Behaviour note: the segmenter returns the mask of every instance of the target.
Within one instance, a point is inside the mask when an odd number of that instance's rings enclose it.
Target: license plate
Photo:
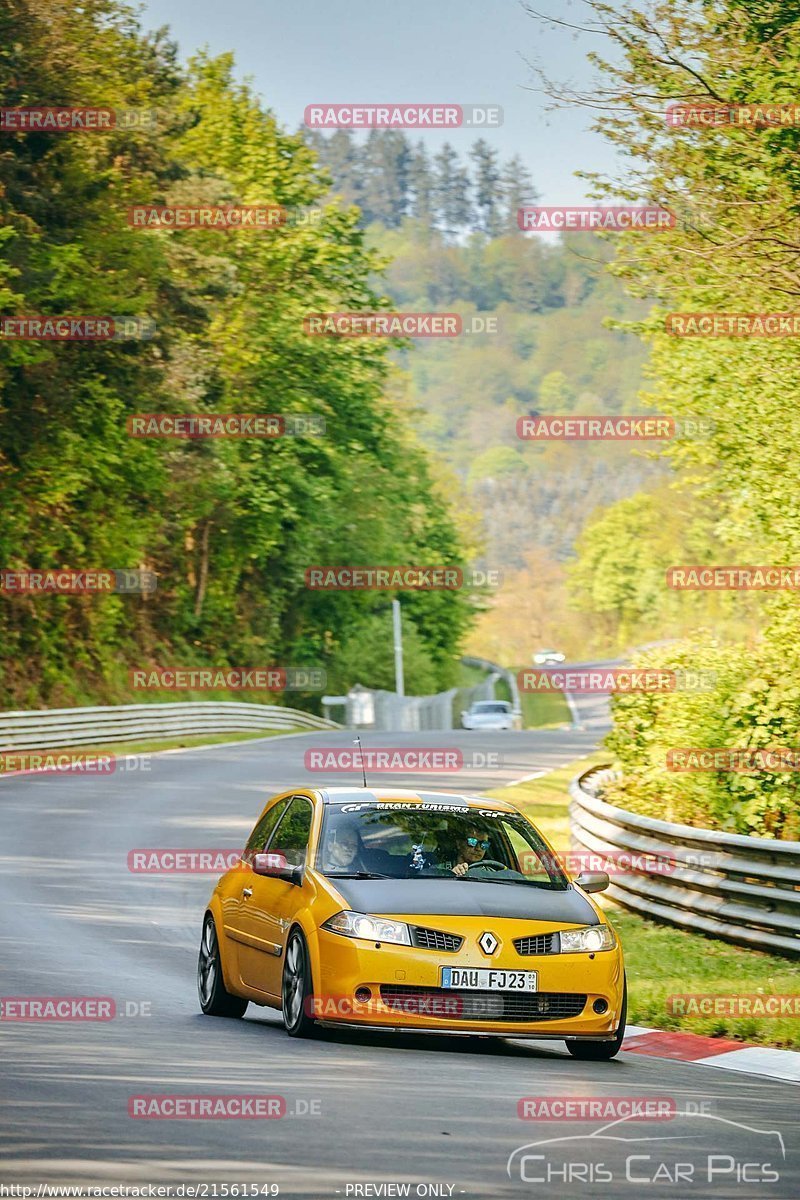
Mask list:
[[[538,973],[534,971],[518,971],[484,968],[473,969],[469,968],[441,967],[441,987],[447,989],[471,989],[497,991],[517,991],[534,992],[538,990]]]

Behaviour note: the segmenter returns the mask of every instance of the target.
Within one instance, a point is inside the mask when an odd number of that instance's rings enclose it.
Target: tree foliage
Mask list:
[[[800,50],[800,19],[796,6],[779,1],[669,0],[620,6],[588,0],[588,25],[602,48],[592,56],[601,77],[589,94],[569,98],[602,109],[596,125],[626,157],[622,179],[594,179],[596,196],[665,205],[678,215],[678,228],[659,236],[622,235],[613,268],[635,296],[655,298],[655,308],[636,328],[652,350],[647,404],[678,418],[704,418],[711,428],[706,438],[679,436],[666,452],[675,468],[680,511],[694,514],[701,503],[713,518],[698,552],[697,525],[688,520],[671,546],[682,562],[795,564],[800,558],[800,474],[794,449],[800,430],[797,337],[671,337],[664,325],[667,312],[772,313],[795,309],[800,289],[800,178],[797,167],[800,126],[737,122],[689,128],[667,124],[666,106],[681,102],[718,106],[795,104]],[[791,776],[743,775],[664,776],[663,749],[681,736],[700,746],[796,745],[800,731],[798,693],[798,603],[795,595],[766,598],[754,612],[753,599],[740,593],[726,597],[726,612],[736,605],[741,632],[715,641],[699,632],[689,652],[699,664],[714,663],[719,673],[718,691],[705,698],[630,696],[616,700],[613,745],[626,771],[625,794],[651,812],[659,788],[675,813],[731,828],[796,837],[797,789]],[[619,614],[650,608],[657,624],[674,604],[664,581],[661,599],[653,589],[654,569],[664,563],[665,527],[654,525],[652,501],[643,496],[601,519],[585,535],[576,578],[585,600]],[[603,565],[614,547],[621,570]]]
[[[414,217],[452,241],[477,230],[492,238],[501,232],[518,235],[517,210],[522,204],[535,202],[536,196],[529,173],[517,154],[501,165],[496,152],[484,138],[474,141],[464,163],[452,145],[447,142],[431,157],[421,139],[416,144],[402,131],[372,129],[362,142],[349,130],[338,130],[327,136],[313,129],[303,134],[330,173],[334,192],[359,204],[364,224],[379,223],[387,228],[399,228],[406,217]]]
[[[3,18],[2,103],[158,110],[158,128],[65,133],[5,132],[0,161],[4,307],[6,314],[147,314],[158,323],[155,337],[141,342],[0,342],[0,487],[0,559],[4,568],[146,567],[158,573],[154,596],[4,596],[0,618],[4,662],[3,703],[22,704],[117,698],[124,690],[125,666],[153,663],[264,665],[271,663],[330,665],[386,598],[376,593],[314,592],[305,587],[304,570],[313,564],[457,563],[466,551],[410,425],[386,399],[390,366],[384,342],[306,335],[302,317],[314,311],[369,310],[387,305],[376,282],[381,262],[365,243],[356,210],[328,197],[329,182],[304,138],[286,133],[235,74],[231,57],[197,56],[184,71],[164,34],[145,36],[128,8],[114,0],[91,0],[78,8],[53,0],[11,0]],[[134,441],[126,433],[126,417],[141,412],[301,413],[325,417],[326,436],[202,441]],[[270,232],[131,229],[125,211],[133,204],[283,204],[291,217],[316,209],[318,221],[293,220]],[[438,687],[449,682],[458,645],[472,612],[465,594],[411,596],[406,614]]]

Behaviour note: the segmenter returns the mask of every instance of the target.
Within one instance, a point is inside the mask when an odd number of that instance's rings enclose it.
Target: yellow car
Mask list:
[[[211,897],[204,920],[198,968],[199,997],[204,1014],[242,1017],[249,1002],[281,1010],[288,1034],[307,1037],[318,1027],[341,1025],[382,1030],[563,1040],[575,1058],[610,1060],[620,1050],[626,1021],[626,988],[622,949],[603,912],[587,894],[608,887],[608,875],[598,872],[570,880],[544,837],[511,804],[447,793],[341,788],[296,788],[271,798],[254,828],[239,865],[222,876]]]

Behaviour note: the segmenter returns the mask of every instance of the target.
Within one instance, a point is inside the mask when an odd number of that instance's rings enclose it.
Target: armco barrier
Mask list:
[[[622,906],[654,919],[741,945],[800,958],[800,842],[778,841],[708,830],[641,816],[609,804],[601,798],[603,785],[615,776],[609,768],[595,768],[574,779],[569,787],[571,838],[573,847],[606,856],[620,851],[657,856],[670,861],[665,874],[642,871],[614,875],[607,894]]]
[[[522,714],[520,697],[516,675],[513,671],[489,660],[472,656],[465,656],[460,660],[465,666],[478,668],[484,670],[491,676],[493,675],[504,679],[509,689],[512,705],[512,711],[516,728],[521,728],[521,720]]]
[[[342,728],[336,723],[305,712],[286,707],[252,703],[201,701],[178,703],[161,703],[10,712],[0,712],[0,752],[131,741],[155,737],[164,738],[254,730],[288,730],[297,729],[320,730]]]

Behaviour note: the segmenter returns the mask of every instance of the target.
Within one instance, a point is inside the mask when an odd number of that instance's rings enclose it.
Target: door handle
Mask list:
[[[243,899],[252,896],[252,888],[244,888],[242,894]]]

